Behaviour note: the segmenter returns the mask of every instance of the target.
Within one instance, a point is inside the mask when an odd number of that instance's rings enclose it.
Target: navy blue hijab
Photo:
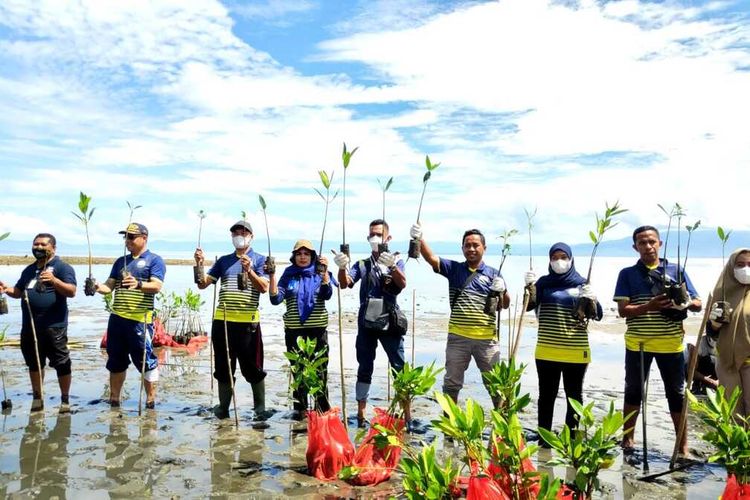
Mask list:
[[[568,271],[562,274],[557,274],[549,264],[548,268],[549,274],[541,277],[537,282],[537,286],[541,287],[556,288],[570,288],[577,287],[584,284],[586,280],[579,274],[575,268],[575,264],[570,246],[562,242],[558,242],[551,246],[549,253],[550,260],[555,251],[562,251],[571,259],[571,265]]]

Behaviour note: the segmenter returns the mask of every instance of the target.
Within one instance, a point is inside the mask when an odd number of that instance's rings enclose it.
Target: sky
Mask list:
[[[85,243],[83,228],[74,215],[80,190],[92,197],[91,239],[115,243],[130,214],[127,204],[141,205],[132,218],[149,226],[152,239],[189,243],[197,239],[200,209],[207,213],[201,234],[205,241],[229,241],[228,227],[245,211],[260,239],[266,230],[257,195],[265,197],[271,240],[320,239],[325,205],[314,188],[324,192],[317,171],[333,172],[332,194],[343,187],[342,145],[357,149],[346,172],[346,241],[365,241],[368,222],[383,213],[381,184],[393,177],[384,208],[396,241],[405,242],[416,216],[422,189],[427,187],[421,217],[427,241],[459,241],[463,230],[475,227],[487,233],[489,241],[510,228],[527,231],[526,210],[537,213],[532,222],[535,241],[586,242],[596,214],[617,200],[628,210],[608,237],[625,237],[639,224],[667,225],[659,206],[683,205],[687,222],[700,219],[703,226],[750,230],[746,207],[750,157],[750,1],[562,1],[516,0],[485,1],[373,0],[153,1],[103,2],[99,0],[51,1],[3,0],[0,11],[0,233],[11,232],[10,240],[29,240],[45,230],[70,243]],[[330,204],[325,240],[332,245],[342,242],[343,193]],[[424,187],[425,155],[440,164]]]

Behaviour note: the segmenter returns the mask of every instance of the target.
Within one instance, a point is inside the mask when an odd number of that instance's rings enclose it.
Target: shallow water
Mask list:
[[[18,349],[5,347],[0,354],[5,369],[8,394],[14,405],[12,413],[2,416],[0,471],[0,496],[50,498],[162,497],[347,498],[387,498],[400,492],[399,477],[375,487],[353,487],[339,481],[324,484],[305,475],[306,426],[291,419],[280,317],[284,310],[264,304],[264,341],[266,348],[267,406],[277,410],[264,426],[252,421],[250,386],[242,379],[236,384],[241,427],[236,431],[232,419],[219,422],[206,410],[217,401],[211,390],[208,348],[193,356],[174,350],[160,352],[162,367],[157,409],[137,416],[139,380],[136,370],[130,369],[121,410],[111,410],[106,404],[108,380],[104,364],[107,356],[97,346],[107,318],[99,298],[78,296],[71,305],[71,337],[84,343],[74,351],[73,415],[56,415],[59,401],[54,372],[48,371],[45,386],[46,411],[30,415],[29,380]],[[725,474],[719,466],[698,466],[660,478],[652,484],[639,481],[641,466],[624,463],[621,456],[600,478],[603,490],[597,496],[608,498],[715,498],[722,492]],[[612,399],[621,406],[623,379],[623,337],[596,331],[592,324],[592,362],[585,382],[585,398],[604,412]],[[443,308],[445,285],[440,277],[432,275],[429,282],[433,285],[417,295],[417,335],[414,354],[417,364],[443,363],[446,321]],[[654,369],[650,386],[648,426],[650,472],[666,468],[674,438],[662,386]],[[355,293],[344,292],[344,340],[347,410],[357,407],[352,396],[356,374],[354,317]],[[459,451],[433,432],[428,422],[440,413],[436,402],[423,397],[415,403],[414,414],[419,424],[413,440],[437,443],[442,454],[459,456]],[[522,385],[535,399],[537,382],[533,361],[534,327],[525,328],[519,358],[529,364]],[[339,344],[337,334],[331,333],[330,395],[333,403],[340,406]],[[387,405],[385,357],[379,350],[372,392],[372,404]],[[470,366],[461,400],[470,395],[488,406],[489,402],[475,365]],[[167,281],[190,286],[191,268],[171,267]],[[690,419],[690,442],[699,456],[709,450],[699,439],[697,421]],[[11,301],[11,314],[1,322],[17,328],[19,302]],[[521,417],[525,427],[532,429],[535,424],[535,401]],[[560,425],[565,412],[562,396],[556,406],[555,425]],[[407,311],[411,311],[411,292],[406,292],[402,304]],[[550,458],[548,450],[539,451],[538,463]],[[406,337],[406,357],[411,358],[411,336]],[[506,336],[504,325],[501,347],[505,354]],[[331,318],[332,332],[337,332],[335,314]],[[564,476],[567,472],[555,467],[555,475]],[[15,274],[4,267],[1,275]],[[202,294],[210,302],[210,289]],[[635,437],[640,441],[640,421]],[[349,428],[353,439],[357,430]]]

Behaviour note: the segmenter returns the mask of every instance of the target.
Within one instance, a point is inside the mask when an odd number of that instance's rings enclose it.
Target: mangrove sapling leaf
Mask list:
[[[421,193],[416,222],[418,225],[420,222],[421,214],[427,183],[431,176],[432,171],[436,169],[441,163],[432,163],[428,155],[426,155],[425,160],[427,171],[423,177],[423,188]],[[411,239],[409,244],[408,257],[411,258],[418,259],[421,252],[421,242],[417,239]]]
[[[433,426],[439,431],[459,442],[465,449],[467,465],[473,462],[485,463],[489,453],[483,441],[483,434],[486,424],[484,411],[478,403],[469,397],[466,402],[466,409],[462,410],[450,397],[442,393],[436,392],[435,396],[444,413],[436,420],[432,421]]]
[[[393,177],[390,178],[385,184],[381,183],[379,177],[377,180],[382,192],[382,219],[385,220],[385,216],[386,212],[385,210],[386,204],[386,193],[391,186],[393,182]]]
[[[126,203],[129,209],[129,214],[128,223],[125,229],[124,239],[128,238],[127,237],[127,230],[132,222],[133,216],[134,211],[142,207],[142,205],[133,205],[128,201],[126,199]],[[129,274],[127,270],[127,246],[124,240],[123,249],[123,258],[124,256],[122,275],[123,278]]]
[[[525,445],[523,428],[517,414],[513,412],[507,416],[498,411],[492,411],[491,416],[492,429],[489,446],[491,462],[507,472],[510,476],[509,486],[512,498],[532,498],[529,489],[539,478],[542,473],[535,471],[525,471],[524,462],[532,457],[538,450],[538,445],[533,444]]]
[[[685,259],[681,269],[685,270],[688,259],[689,252],[692,234],[696,230],[697,230],[702,221],[698,220],[692,225],[687,225],[685,226],[688,233],[688,237],[686,245],[685,255]]]
[[[605,201],[605,209],[604,213],[600,218],[599,214],[595,214],[596,222],[596,230],[588,232],[594,246],[592,252],[587,275],[586,284],[590,283],[590,280],[594,261],[598,248],[602,241],[605,233],[615,227],[619,223],[613,223],[615,217],[629,210],[620,207],[618,200],[611,207]]]
[[[402,483],[404,496],[410,500],[434,499],[438,500],[454,498],[453,491],[456,489],[459,469],[453,465],[451,458],[447,457],[445,464],[441,467],[436,458],[436,452],[434,443],[427,446],[423,444],[419,452],[409,447],[404,447],[404,456],[400,459],[399,467],[403,475]]]
[[[502,235],[497,237],[502,240],[501,255],[501,259],[499,267],[497,272],[501,272],[506,258],[510,255],[511,251],[510,239],[518,233],[517,229],[505,230]]]
[[[537,207],[535,207],[533,213],[530,213],[525,207],[524,210],[527,220],[528,234],[529,242],[529,271],[533,270],[532,253],[532,239],[533,219],[537,213]]]
[[[324,202],[325,206],[323,227],[321,237],[318,256],[322,255],[323,244],[325,235],[329,205],[336,197],[338,193],[338,189],[331,198],[330,192],[330,188],[334,173],[329,174],[321,170],[318,173],[321,181],[325,189],[325,197],[318,189],[314,188],[316,192],[320,195]]]
[[[267,205],[265,200],[263,196],[259,194],[258,198],[263,212],[266,229],[268,246],[268,259],[272,264],[274,259],[271,255],[271,250],[270,235],[266,212]]]
[[[497,401],[497,411],[506,418],[510,415],[522,411],[530,402],[530,394],[521,395],[521,378],[526,366],[523,364],[516,366],[515,359],[511,358],[509,361],[502,360],[489,371],[483,373],[482,376],[485,384],[494,401]]]
[[[346,224],[346,174],[352,157],[359,147],[355,147],[352,151],[347,150],[346,143],[343,143],[342,158],[342,162],[344,170],[343,177],[343,191],[342,222],[342,243],[339,249],[349,257],[349,248],[346,242],[345,230]]]
[[[95,210],[95,207],[89,208],[92,198],[81,191],[79,195],[78,207],[80,214],[72,212],[75,217],[84,225],[87,242],[88,252],[88,274],[89,278],[92,278],[92,267],[93,261],[89,231],[89,223]]]
[[[598,477],[600,471],[610,466],[614,460],[624,421],[622,413],[614,410],[614,403],[610,402],[609,410],[599,422],[595,417],[593,410],[595,403],[593,402],[585,406],[570,397],[569,402],[578,416],[578,430],[572,431],[566,424],[558,435],[542,428],[538,428],[539,435],[556,451],[556,457],[546,464],[551,466],[562,465],[572,467],[576,473],[574,481],[568,485],[579,495],[584,495],[590,499],[594,489],[599,488]]]
[[[3,233],[5,234],[0,235],[0,241],[1,241],[7,238],[10,234],[10,232]]]
[[[318,406],[318,397],[325,395],[325,379],[324,372],[327,365],[328,359],[324,352],[316,349],[317,345],[316,339],[306,339],[303,337],[297,337],[297,350],[285,353],[286,358],[290,361],[290,368],[292,375],[292,389],[295,391],[301,387],[305,388],[309,397],[315,401],[315,411],[321,412]],[[307,407],[308,401],[301,401],[299,402]]]
[[[400,406],[403,409],[411,408],[412,403],[415,398],[426,394],[431,390],[437,380],[437,375],[443,371],[443,368],[436,368],[434,361],[430,365],[413,367],[408,363],[405,364],[401,371],[394,373],[393,385],[395,394],[388,409],[388,413],[395,416]]]

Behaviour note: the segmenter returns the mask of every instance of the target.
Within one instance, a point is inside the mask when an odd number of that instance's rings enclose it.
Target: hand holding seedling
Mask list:
[[[270,259],[268,259],[264,262],[263,269],[265,274],[270,275],[274,275],[276,271],[276,266],[274,261]]]
[[[136,289],[138,285],[138,280],[131,274],[129,274],[122,280],[121,285],[122,283],[122,288],[131,289]]]
[[[328,262],[327,257],[323,256],[319,257],[319,262],[321,271],[320,275],[322,276],[324,284],[328,282],[328,271],[327,273],[328,266]]]
[[[240,257],[240,262],[244,273],[249,273],[252,268],[252,264],[253,264],[252,260],[248,255],[244,254]]]
[[[418,222],[414,224],[413,224],[410,229],[410,238],[414,240],[421,240],[423,235],[421,224]]]
[[[526,286],[529,286],[535,283],[537,279],[534,271],[526,271],[524,274],[524,282]]]
[[[201,248],[196,248],[196,250],[194,254],[194,258],[196,262],[196,264],[200,266],[203,265],[204,261],[204,254]]]
[[[398,253],[394,254],[387,252],[381,252],[378,258],[378,263],[390,269],[395,266],[397,259]]]
[[[53,269],[49,267],[45,269],[39,274],[39,280],[44,283],[47,284],[52,284],[53,281],[55,277],[54,276]]]
[[[333,249],[331,250],[334,255],[334,262],[338,267],[342,269],[346,269],[350,262],[349,258],[345,253],[341,252],[337,252]]]
[[[661,294],[654,297],[648,302],[645,305],[645,311],[659,311],[663,309],[672,308],[673,304],[672,300],[665,294]]]

